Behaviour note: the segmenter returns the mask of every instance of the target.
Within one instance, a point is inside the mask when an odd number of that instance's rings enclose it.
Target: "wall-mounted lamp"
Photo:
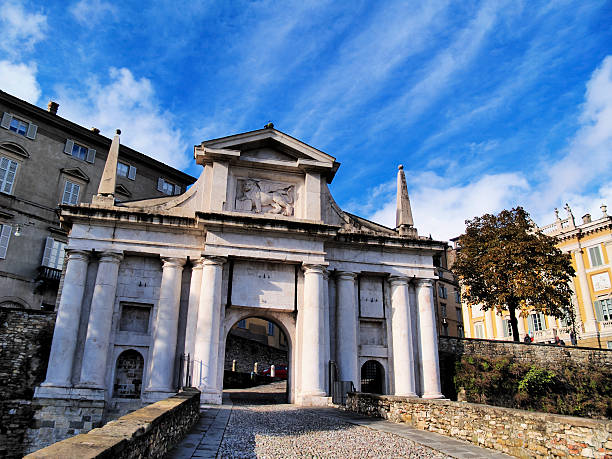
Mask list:
[[[17,224],[15,227],[14,236],[17,237],[21,236],[22,229],[20,224]]]

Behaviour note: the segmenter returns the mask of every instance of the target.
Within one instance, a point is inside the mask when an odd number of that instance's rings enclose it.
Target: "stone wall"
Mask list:
[[[23,457],[25,432],[32,421],[34,413],[31,401],[35,386],[41,383],[45,378],[56,313],[33,310],[10,308],[0,308],[0,457]]]
[[[268,368],[273,364],[277,366],[282,365],[287,365],[288,359],[288,352],[284,351],[253,340],[248,339],[231,334],[229,334],[227,338],[224,367],[227,371],[232,369],[232,361],[236,359],[236,371],[249,373],[253,371],[254,362],[258,362],[258,373]]]
[[[387,419],[393,422],[409,424],[414,427],[461,439],[480,446],[498,450],[517,457],[529,458],[564,457],[585,457],[606,458],[612,456],[612,421],[603,421],[541,413],[469,403],[444,400],[430,400],[392,396],[379,396],[371,394],[349,393],[346,409],[365,415]]]
[[[81,459],[104,457],[110,457],[114,459],[141,458],[161,458],[177,444],[198,420],[200,407],[200,392],[190,388],[174,396],[147,406],[108,423],[102,427],[53,444],[25,457],[32,459],[40,458],[77,457]]]
[[[612,350],[543,344],[527,344],[520,342],[515,342],[480,339],[446,337],[440,336],[439,341],[439,353],[442,391],[445,396],[456,401],[457,395],[454,383],[455,369],[455,362],[459,361],[463,355],[475,357],[494,358],[509,358],[518,362],[558,372],[562,369],[580,367],[588,364],[608,373],[612,373]]]

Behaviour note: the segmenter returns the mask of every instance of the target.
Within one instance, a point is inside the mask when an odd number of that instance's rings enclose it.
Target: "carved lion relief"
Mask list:
[[[294,211],[295,187],[286,183],[255,179],[237,179],[236,201],[235,206],[236,210],[259,213],[265,213],[282,214],[286,216],[292,216]]]

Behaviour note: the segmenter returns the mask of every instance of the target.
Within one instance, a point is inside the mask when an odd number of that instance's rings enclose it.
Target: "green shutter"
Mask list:
[[[601,305],[601,301],[598,300],[594,302],[594,307],[597,321],[600,322],[602,322],[603,321]]]

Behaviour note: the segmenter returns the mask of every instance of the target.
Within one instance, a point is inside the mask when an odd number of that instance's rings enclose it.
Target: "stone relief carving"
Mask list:
[[[238,210],[259,213],[265,213],[282,214],[286,216],[293,216],[294,208],[294,198],[295,186],[286,183],[255,179],[238,179],[237,184],[236,203],[235,208]]]

